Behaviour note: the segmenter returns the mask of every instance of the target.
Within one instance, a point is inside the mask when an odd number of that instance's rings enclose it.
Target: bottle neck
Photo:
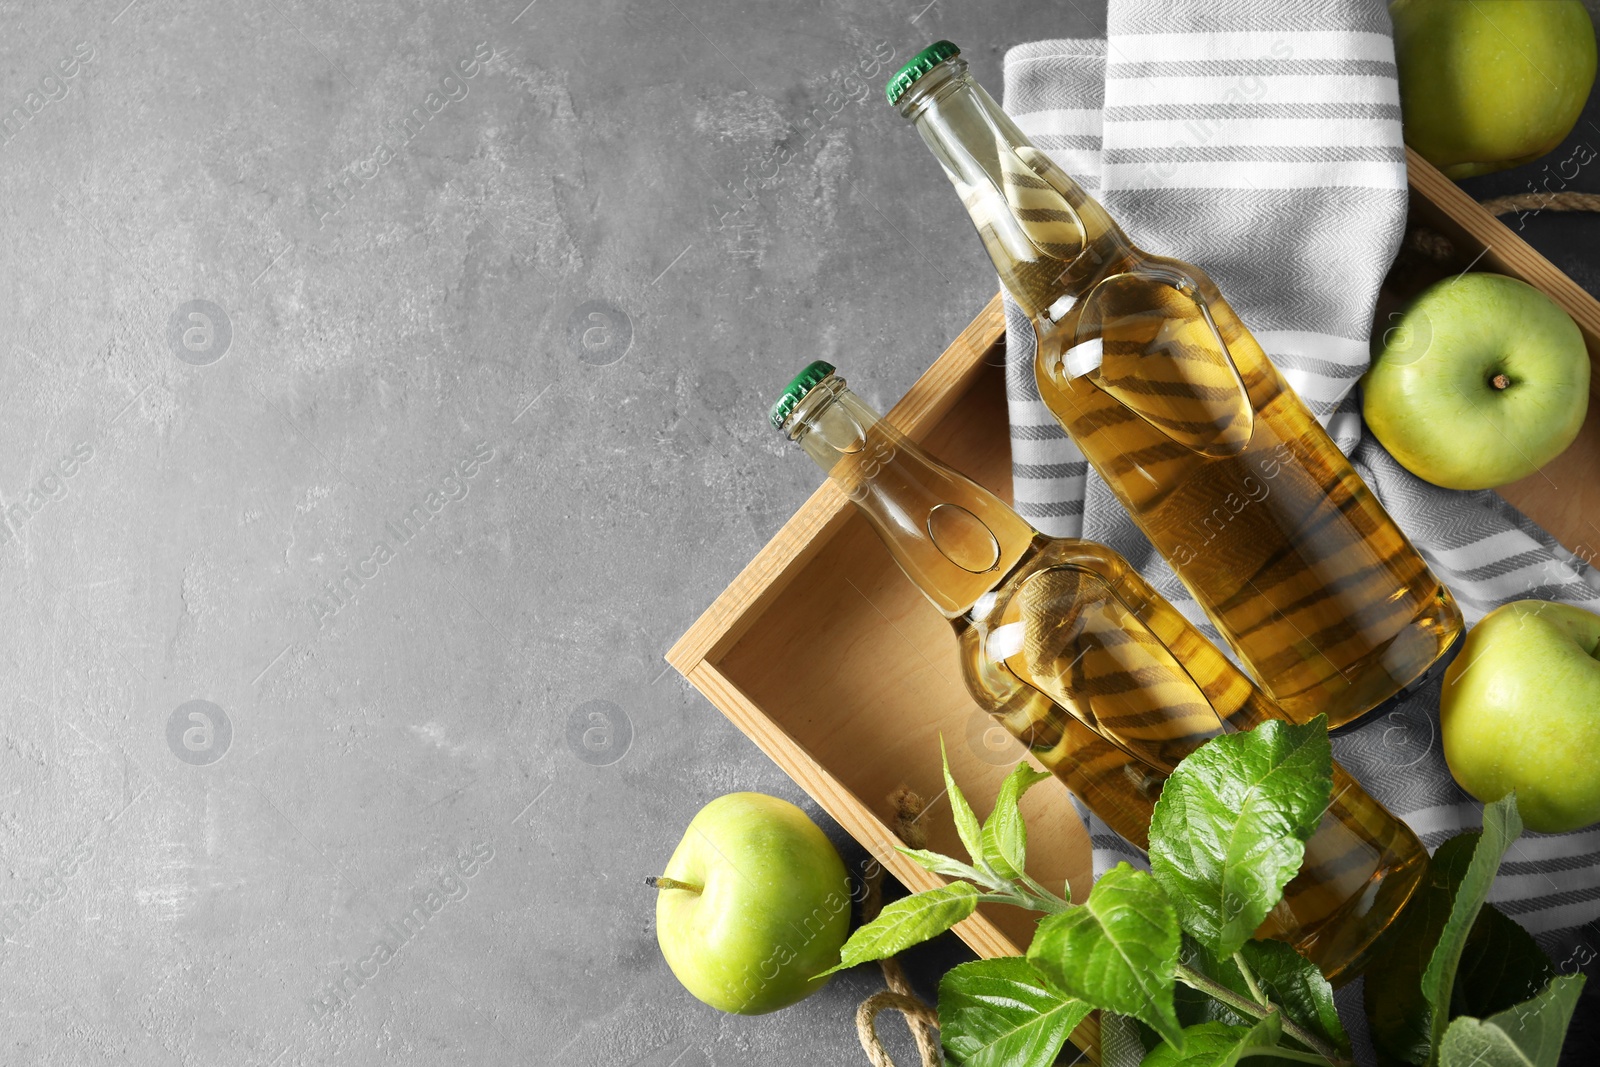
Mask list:
[[[902,115],[913,122],[960,195],[1007,291],[1032,320],[1041,337],[1050,330],[1078,297],[1098,280],[1140,254],[1102,207],[1029,141],[984,89],[973,80],[960,57],[952,57],[919,79],[897,103]]]
[[[901,568],[935,606],[950,619],[966,613],[978,599],[998,585],[1030,546],[1036,532],[1000,498],[939,462],[903,436],[849,390],[842,379],[832,375],[810,391],[795,408],[786,430],[867,518]]]

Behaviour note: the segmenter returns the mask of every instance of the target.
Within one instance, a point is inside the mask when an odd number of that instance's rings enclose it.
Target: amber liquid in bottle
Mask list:
[[[1182,261],[1150,255],[1131,244],[1103,209],[1023,136],[968,74],[960,59],[949,59],[918,81],[900,102],[955,183],[1008,292],[1032,318],[1038,339],[1035,374],[1041,398],[1262,685],[1297,723],[1326,712],[1333,728],[1356,720],[1426,674],[1459,636],[1463,622],[1454,601],[1201,270]]]
[[[1114,830],[1145,848],[1152,811],[1166,777],[1182,758],[1211,737],[1285,714],[1115,553],[1095,543],[1041,536],[998,497],[920,452],[830,375],[797,405],[785,428],[864,512],[901,567],[951,622],[959,638],[964,676],[975,699]],[[1426,854],[1416,836],[1335,765],[1332,803],[1307,846],[1305,864],[1257,935],[1290,941],[1333,979],[1357,974],[1367,952],[1415,888],[1426,866]]]

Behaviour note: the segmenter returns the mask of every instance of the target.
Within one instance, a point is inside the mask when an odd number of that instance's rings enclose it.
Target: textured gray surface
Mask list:
[[[876,403],[891,402],[994,290],[992,275],[937,167],[879,95],[892,66],[934,35],[960,39],[997,85],[1000,49],[1031,34],[1093,32],[1096,17],[938,2],[738,5],[707,0],[428,4],[117,2],[8,6],[0,110],[20,106],[0,145],[0,213],[8,250],[0,276],[0,501],[11,523],[0,550],[7,613],[0,737],[0,983],[6,1064],[522,1063],[559,1065],[848,1063],[860,1060],[850,1016],[875,979],[851,974],[804,1007],[756,1020],[725,1018],[687,997],[659,958],[644,875],[657,871],[702,803],[738,788],[802,797],[762,754],[663,665],[662,653],[819,480],[763,423],[765,404],[799,363],[828,356]],[[417,902],[438,910],[386,961],[371,950]],[[616,722],[609,752],[583,748],[595,712]]]
[[[749,5],[708,0],[431,4],[115,0],[108,5],[6,5],[0,109],[23,108],[0,128],[0,300],[0,586],[7,601],[0,730],[0,983],[6,1064],[508,1063],[682,1066],[862,1063],[850,1017],[877,975],[849,973],[804,1006],[754,1020],[723,1017],[686,996],[658,957],[644,875],[658,871],[693,812],[717,794],[747,788],[802,800],[795,786],[661,662],[661,654],[814,486],[819,476],[763,425],[764,405],[792,369],[819,355],[840,363],[869,401],[889,405],[995,288],[985,260],[938,168],[877,94],[891,65],[937,35],[961,41],[981,78],[997,88],[1002,48],[1025,38],[1098,32],[1104,4],[956,4],[951,0]],[[1593,286],[1593,219],[1545,234]],[[402,939],[389,926],[421,904],[427,921]],[[926,982],[948,948],[921,956]]]

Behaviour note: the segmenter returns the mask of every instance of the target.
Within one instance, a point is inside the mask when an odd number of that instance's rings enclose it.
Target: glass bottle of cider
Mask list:
[[[1134,246],[1102,208],[1028,140],[970,75],[954,44],[939,42],[915,56],[888,85],[888,99],[916,127],[956,187],[1008,293],[1031,319],[1038,343],[1034,372],[1041,398],[1260,683],[1296,723],[1326,712],[1331,728],[1351,723],[1421,680],[1438,665],[1463,628],[1453,599],[1200,269],[1175,259],[1151,255]]]
[[[973,698],[1107,824],[1139,847],[1147,847],[1151,814],[1166,777],[1183,757],[1213,736],[1286,716],[1282,711],[1116,553],[1096,543],[1042,536],[997,496],[932,458],[867,407],[826,362],[816,362],[797,375],[772,408],[771,422],[810,455],[863,514],[905,574],[950,622],[957,636],[964,678]],[[1426,868],[1426,854],[1415,835],[1335,764],[1332,802],[1307,846],[1304,866],[1257,935],[1290,941],[1332,978],[1357,974],[1366,952],[1413,892]]]

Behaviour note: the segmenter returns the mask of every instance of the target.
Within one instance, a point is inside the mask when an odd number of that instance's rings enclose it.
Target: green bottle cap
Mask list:
[[[819,360],[810,364],[793,378],[770,409],[770,419],[774,428],[780,430],[795,407],[811,390],[834,372],[836,368],[828,362]]]
[[[947,40],[940,40],[920,51],[896,73],[886,86],[886,96],[890,105],[894,105],[914,83],[943,61],[960,54],[959,47]]]

